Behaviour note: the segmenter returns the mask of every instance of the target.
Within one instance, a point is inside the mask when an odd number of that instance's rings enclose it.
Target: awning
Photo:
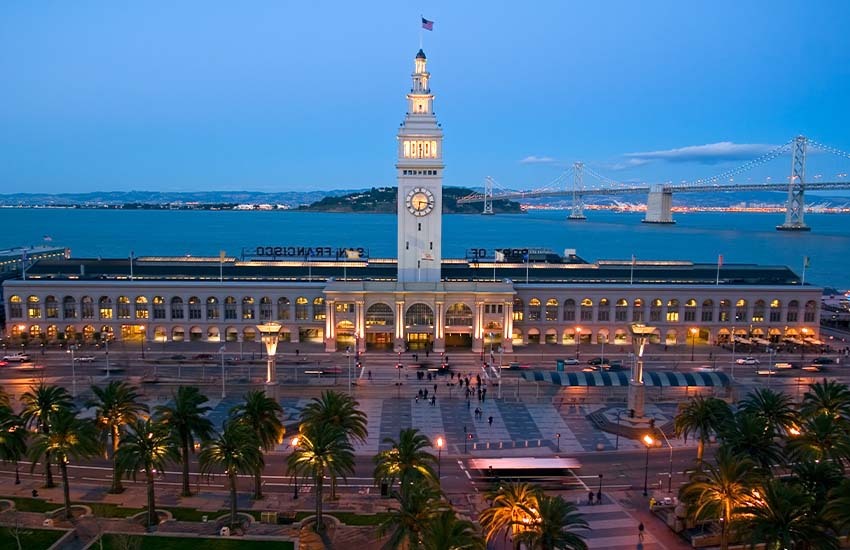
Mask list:
[[[523,379],[538,382],[544,382],[562,386],[604,386],[609,387],[618,386],[627,387],[629,383],[629,373],[620,371],[614,372],[595,371],[591,372],[579,372],[534,371],[522,373]],[[730,379],[724,372],[681,372],[659,371],[644,371],[644,381],[646,386],[667,387],[727,387],[731,385]]]
[[[822,345],[825,343],[824,342],[815,338],[811,337],[807,337],[806,339],[805,337],[805,343],[806,342],[813,345]]]
[[[759,344],[764,345],[769,345],[772,343],[768,340],[766,340],[762,338],[755,338],[752,340]]]

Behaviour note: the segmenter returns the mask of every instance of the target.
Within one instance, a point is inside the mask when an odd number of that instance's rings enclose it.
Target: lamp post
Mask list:
[[[673,463],[673,448],[663,430],[659,429],[658,431],[660,432],[669,448],[670,452],[669,459],[668,484],[668,494],[672,492],[672,485]]]
[[[106,377],[109,378],[110,374],[110,370],[109,347],[109,339],[107,336],[104,341],[105,347],[106,370]]]
[[[735,364],[736,366],[735,349],[736,340],[735,335],[735,328],[733,325],[731,334],[732,348],[732,356],[731,373],[731,377],[734,381],[735,375]]]
[[[560,439],[561,435],[560,433],[556,433],[555,435],[556,441],[556,452],[560,453]]]
[[[599,483],[597,495],[597,502],[601,503],[602,491],[601,492],[602,486],[603,475],[602,473],[598,474],[599,482]]]
[[[618,409],[616,412],[617,424],[617,428],[615,442],[615,450],[619,450],[619,437],[620,415],[622,411]]]
[[[691,349],[691,362],[695,361],[694,360],[694,355],[695,339],[698,332],[698,328],[691,328],[690,331],[691,338],[692,342]]]
[[[351,394],[352,386],[351,363],[351,349],[349,345],[346,349],[346,354],[348,366],[348,389],[349,395]]]
[[[464,438],[464,453],[465,455],[468,451],[467,450],[467,434],[468,430],[466,425],[463,426]]]
[[[643,496],[648,496],[648,473],[649,453],[650,447],[654,444],[654,440],[648,433],[642,439],[646,447],[645,473],[644,487],[643,492]]]
[[[580,352],[581,334],[582,328],[580,327],[576,327],[576,357],[578,360],[580,356]]]
[[[225,362],[224,355],[225,347],[224,345],[220,347],[221,361],[221,371],[222,389],[221,396],[223,400],[226,396],[225,375]]]
[[[293,493],[293,499],[296,500],[299,498],[298,487],[298,481],[297,474],[293,473],[293,484],[294,488]],[[299,436],[292,437],[291,446],[293,450],[297,447],[299,440]]]
[[[276,384],[276,351],[279,340],[281,325],[275,322],[269,322],[256,326],[260,333],[262,342],[265,346],[266,352],[267,368],[266,385],[272,385]]]
[[[441,481],[441,454],[444,443],[443,437],[437,437],[436,443],[438,450],[438,485]]]
[[[76,390],[75,361],[75,354],[76,346],[70,346],[68,351],[71,355],[72,361],[71,359],[72,373],[72,397],[76,398],[77,395]]]

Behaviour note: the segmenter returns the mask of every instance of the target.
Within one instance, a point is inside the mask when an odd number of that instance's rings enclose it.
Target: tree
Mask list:
[[[790,396],[782,392],[777,392],[767,388],[758,388],[748,393],[740,404],[740,410],[746,413],[762,419],[767,424],[771,431],[771,436],[775,437],[786,433],[788,429],[798,423],[798,416],[794,408]]]
[[[66,408],[59,408],[56,412],[52,413],[49,418],[50,429],[48,433],[37,433],[30,449],[30,454],[34,462],[38,460],[43,456],[49,456],[56,461],[62,477],[65,514],[66,520],[71,518],[68,470],[67,466],[71,458],[83,459],[92,457],[102,451],[96,430],[91,422],[79,419],[76,412]]]
[[[128,429],[121,441],[115,456],[116,467],[124,475],[130,476],[135,480],[138,472],[144,471],[147,493],[147,523],[149,528],[158,523],[155,502],[155,475],[157,471],[163,471],[167,462],[178,459],[177,442],[170,428],[161,422],[149,419],[137,419],[128,425]]]
[[[394,497],[399,503],[398,507],[389,511],[386,517],[378,527],[377,533],[379,538],[390,535],[382,547],[386,550],[401,548],[419,548],[425,539],[424,533],[435,518],[450,508],[441,500],[441,493],[435,485],[430,483],[418,483],[413,485],[402,495],[395,492]]]
[[[529,528],[519,533],[518,538],[530,550],[584,550],[588,548],[583,536],[573,531],[578,529],[589,530],[588,523],[578,511],[576,505],[566,501],[560,496],[551,496],[542,494],[538,497],[536,509],[530,510],[532,517]]]
[[[379,453],[372,459],[375,463],[375,468],[373,473],[376,483],[387,482],[391,488],[396,480],[400,481],[400,491],[403,499],[407,490],[416,482],[420,480],[433,483],[436,478],[434,467],[437,461],[436,457],[424,449],[431,446],[431,441],[416,428],[401,429],[397,442],[391,438],[386,438],[382,441],[392,447]]]
[[[18,466],[19,462],[26,452],[27,434],[23,421],[12,410],[8,405],[0,405],[0,460],[4,463],[11,462],[15,465],[16,483],[19,483]]]
[[[140,413],[149,411],[147,406],[139,402],[139,395],[132,386],[124,382],[118,381],[112,381],[105,387],[92,386],[91,388],[96,398],[87,401],[87,406],[96,408],[96,424],[106,439],[111,439],[111,445],[113,465],[113,479],[110,493],[122,493],[121,475],[115,464],[115,456],[119,447],[122,430],[125,425],[135,422],[138,418]]]
[[[321,426],[312,424],[306,425],[302,424],[300,429],[299,440],[292,453],[287,460],[288,469],[295,475],[312,478],[316,500],[316,530],[321,533],[324,529],[322,514],[324,476],[345,476],[354,472],[354,455],[353,448],[342,429],[334,425],[329,424]]]
[[[283,412],[282,408],[279,403],[272,398],[267,396],[263,390],[248,392],[244,398],[244,402],[234,407],[230,413],[234,420],[249,427],[253,432],[258,440],[262,449],[270,452],[278,444],[282,442],[285,433],[285,429],[280,418]],[[255,481],[253,499],[262,499],[262,481],[261,477],[262,471],[258,470],[254,476]]]
[[[367,424],[367,415],[359,409],[359,403],[347,394],[334,391],[324,391],[320,398],[315,398],[305,406],[300,415],[302,424],[322,425],[327,424],[336,426],[340,428],[349,442],[353,443],[357,442],[364,443],[368,435]],[[331,477],[332,498],[336,497],[336,477]]]
[[[721,429],[722,446],[728,449],[731,453],[748,457],[755,461],[765,472],[769,473],[772,466],[781,462],[783,458],[781,450],[778,444],[774,439],[772,429],[764,418],[750,413],[742,411],[735,415]]]
[[[446,509],[430,517],[421,530],[422,550],[483,550],[487,547],[483,538],[471,521],[459,518],[453,509]]]
[[[701,464],[704,454],[704,447],[712,433],[718,433],[731,416],[731,412],[727,403],[717,398],[697,396],[684,405],[680,405],[680,409],[674,420],[675,433],[677,437],[684,437],[685,441],[690,434],[694,434],[698,440],[697,455],[697,461]]]
[[[754,469],[755,465],[749,458],[734,455],[726,449],[720,448],[715,457],[716,464],[704,463],[704,468],[697,470],[693,473],[690,481],[682,488],[681,497],[687,503],[694,518],[698,520],[720,520],[721,528],[721,550],[727,550],[730,526],[739,519],[743,509],[752,503],[752,488],[755,481]]]
[[[840,418],[824,412],[812,417],[806,418],[800,427],[800,434],[793,437],[789,442],[787,446],[792,457],[801,460],[832,460],[843,469],[842,459],[850,459],[850,441],[846,424]]]
[[[823,414],[846,420],[850,419],[850,390],[847,385],[831,380],[825,379],[821,382],[811,384],[808,391],[804,395],[801,407],[801,413],[806,417],[811,418]]]
[[[182,496],[190,496],[189,473],[190,453],[194,452],[194,443],[196,437],[201,440],[208,439],[212,429],[212,423],[204,416],[211,408],[203,405],[209,400],[195,387],[180,386],[175,394],[172,394],[174,404],[170,406],[160,406],[155,409],[159,418],[174,434],[180,445],[180,460],[182,464]]]
[[[829,519],[833,524],[837,532],[845,532],[850,525],[850,478],[845,478],[829,492],[829,497],[824,508],[825,517]]]
[[[799,485],[773,479],[759,487],[755,498],[742,511],[745,518],[740,525],[740,533],[745,534],[752,544],[764,543],[767,550],[829,550],[839,548],[838,539],[829,532],[829,523],[813,509],[814,499],[803,491]]]
[[[842,469],[834,463],[826,461],[811,461],[805,460],[794,463],[791,469],[802,489],[814,499],[813,509],[820,511],[828,500],[830,490],[838,485],[843,480]]]
[[[31,388],[20,397],[23,405],[21,417],[28,429],[35,428],[43,435],[49,434],[50,430],[49,417],[63,409],[71,409],[73,405],[72,397],[64,388],[57,386],[48,386],[43,383]],[[45,487],[50,488],[55,487],[52,474],[49,450],[44,456],[45,478]]]
[[[486,499],[491,502],[490,506],[480,513],[479,522],[484,532],[485,540],[489,542],[495,539],[500,533],[504,532],[504,538],[512,537],[514,548],[519,550],[520,544],[519,535],[527,528],[532,517],[532,510],[537,510],[539,498],[542,492],[539,487],[527,483],[515,482],[507,482],[501,484],[498,488],[486,494]]]
[[[199,460],[201,472],[209,475],[214,469],[219,468],[223,469],[229,483],[230,503],[230,525],[236,525],[237,489],[237,475],[241,473],[253,475],[262,470],[264,463],[263,455],[260,449],[260,443],[252,429],[247,425],[232,421],[225,423],[221,433],[211,439],[205,440],[202,444]]]

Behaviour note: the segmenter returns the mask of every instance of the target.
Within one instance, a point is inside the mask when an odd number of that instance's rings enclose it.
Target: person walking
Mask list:
[[[641,522],[638,527],[639,535],[639,542],[643,542],[644,541],[645,533],[644,534],[645,529],[644,524]]]
[[[493,416],[489,416],[488,419],[488,423],[490,427],[492,427],[493,421]]]

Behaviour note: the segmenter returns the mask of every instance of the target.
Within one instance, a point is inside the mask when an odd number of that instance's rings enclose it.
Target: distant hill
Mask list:
[[[294,191],[278,192],[228,191],[169,192],[155,191],[111,191],[80,193],[45,194],[39,193],[17,193],[0,195],[0,206],[87,206],[92,207],[103,206],[124,207],[124,205],[141,205],[145,207],[156,205],[216,205],[261,204],[284,205],[292,208],[313,203],[327,196],[337,196],[351,193],[351,189],[343,190]]]
[[[380,187],[339,196],[326,197],[310,205],[299,207],[303,210],[325,212],[358,212],[381,213],[395,213],[397,205],[397,187]],[[458,213],[467,213],[480,214],[482,209],[482,203],[464,204],[458,204],[457,200],[474,192],[472,189],[459,187],[443,187],[443,213],[451,214]],[[494,212],[503,213],[517,213],[521,212],[520,204],[515,201],[494,201],[493,208]]]

